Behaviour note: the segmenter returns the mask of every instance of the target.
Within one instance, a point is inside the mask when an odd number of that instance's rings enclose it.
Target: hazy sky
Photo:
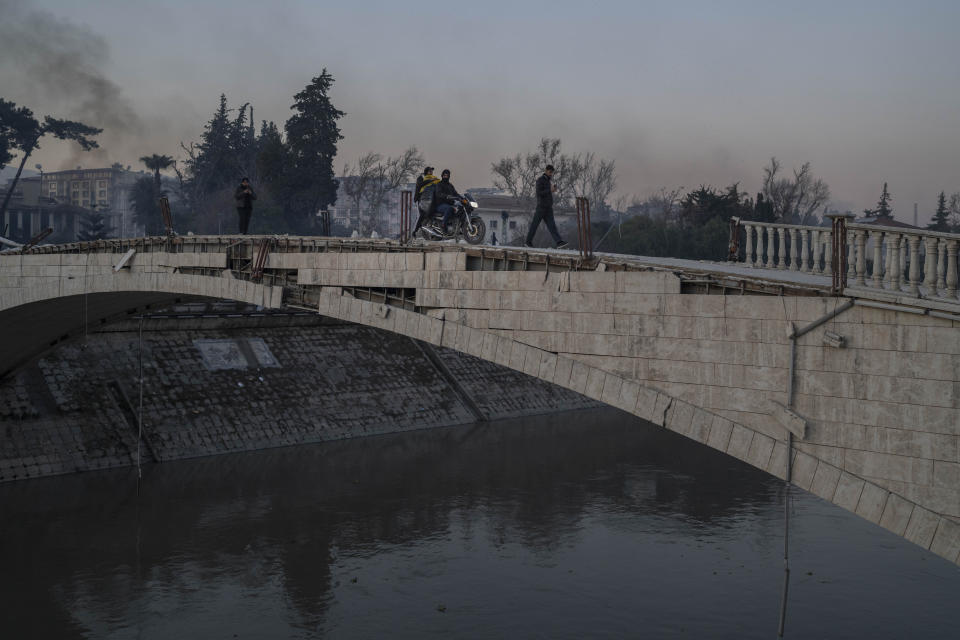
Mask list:
[[[233,106],[252,102],[257,120],[286,121],[293,96],[326,66],[336,79],[331,98],[345,112],[337,170],[366,151],[394,154],[416,144],[433,166],[451,168],[458,188],[491,184],[490,164],[503,156],[532,148],[542,136],[561,137],[566,152],[589,151],[617,161],[620,194],[646,195],[660,187],[740,184],[756,192],[769,156],[777,156],[788,169],[806,162],[831,186],[834,204],[858,210],[876,203],[884,180],[889,182],[896,214],[908,222],[918,201],[921,221],[929,218],[939,191],[960,191],[960,1],[808,0],[798,3],[747,0],[605,1],[448,0],[444,2],[181,0],[0,0],[0,96],[52,115],[99,123],[106,128],[101,157],[78,160],[88,166],[104,161],[134,164],[141,154],[160,153],[182,157],[178,143],[196,140],[224,92]],[[47,168],[76,164],[74,153],[48,141],[36,158]]]

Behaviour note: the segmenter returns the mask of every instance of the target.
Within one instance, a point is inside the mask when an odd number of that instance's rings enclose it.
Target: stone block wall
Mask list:
[[[254,319],[151,321],[143,336],[143,437],[140,455],[145,463],[473,422],[475,418],[441,372],[411,339],[368,327],[325,323],[315,317],[300,319],[291,326],[269,326]],[[57,348],[0,383],[0,482],[137,463],[138,372],[140,344],[134,323],[121,330],[108,330]],[[583,396],[464,354],[439,347],[437,355],[490,419],[599,406]]]

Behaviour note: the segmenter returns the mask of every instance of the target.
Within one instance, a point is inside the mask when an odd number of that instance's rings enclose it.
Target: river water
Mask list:
[[[776,638],[781,606],[784,490],[782,482],[724,455],[616,411],[603,409],[145,466],[138,494],[135,470],[115,470],[0,485],[0,638],[628,638]],[[957,638],[960,633],[960,568],[805,492],[794,490],[791,515],[791,572],[785,634],[787,638]]]

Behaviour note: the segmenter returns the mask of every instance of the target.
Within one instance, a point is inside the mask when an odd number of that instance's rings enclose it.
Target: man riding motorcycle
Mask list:
[[[442,214],[442,219],[441,226],[445,233],[447,232],[447,226],[450,216],[455,213],[455,208],[450,202],[462,199],[462,198],[450,181],[450,177],[451,173],[449,169],[444,169],[441,174],[441,181],[437,184],[434,199],[436,206],[436,212]]]

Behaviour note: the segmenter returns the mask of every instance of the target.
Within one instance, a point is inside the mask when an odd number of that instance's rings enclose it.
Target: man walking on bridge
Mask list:
[[[535,233],[541,221],[544,221],[556,244],[556,248],[561,249],[568,245],[561,237],[556,227],[553,211],[553,194],[556,190],[556,186],[552,182],[552,177],[554,173],[554,166],[547,164],[544,173],[536,182],[536,210],[528,231],[524,245],[531,248]]]
[[[238,215],[239,227],[239,234],[246,235],[252,213],[253,202],[257,197],[252,189],[248,177],[243,177],[235,192],[235,197]]]

